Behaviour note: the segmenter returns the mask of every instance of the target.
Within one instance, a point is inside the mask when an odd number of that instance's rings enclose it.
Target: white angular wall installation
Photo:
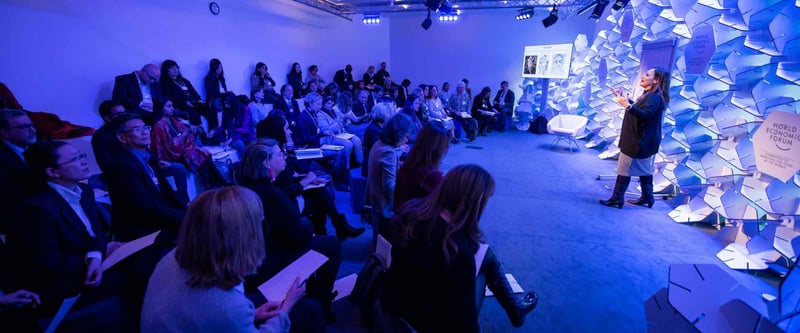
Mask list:
[[[752,136],[767,116],[774,111],[800,113],[800,23],[800,0],[635,0],[623,11],[610,11],[606,19],[613,27],[598,33],[577,64],[576,75],[569,79],[569,92],[589,91],[589,101],[578,101],[568,93],[555,100],[555,105],[566,105],[569,112],[588,116],[589,141],[585,146],[602,148],[599,158],[617,158],[619,151],[617,145],[623,109],[609,98],[609,87],[632,87],[636,82],[642,45],[650,41],[665,39],[677,39],[676,54],[670,92],[671,101],[664,119],[662,148],[657,158],[659,173],[689,196],[688,203],[677,208],[670,214],[676,222],[716,221],[708,215],[716,214],[727,219],[759,219],[778,220],[783,216],[800,212],[800,186],[797,181],[782,182],[757,171],[754,158]],[[708,52],[709,48],[713,51],[708,59],[698,59],[697,52]],[[699,63],[705,67],[699,74],[690,74]],[[702,35],[702,41],[692,41],[693,35]],[[598,72],[607,72],[607,76],[599,77]]]

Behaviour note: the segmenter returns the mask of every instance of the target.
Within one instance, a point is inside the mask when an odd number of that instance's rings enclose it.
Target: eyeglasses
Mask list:
[[[83,160],[86,160],[88,157],[89,156],[85,153],[81,153],[76,156],[75,157],[63,162],[55,163],[58,165],[62,165],[71,163]]]
[[[144,131],[151,131],[152,127],[147,125],[143,126],[137,126],[124,131],[123,133],[131,132],[132,131],[138,134],[138,133],[142,133]]]

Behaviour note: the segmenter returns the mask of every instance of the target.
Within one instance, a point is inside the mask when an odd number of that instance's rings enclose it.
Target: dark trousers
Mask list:
[[[455,122],[456,126],[456,132],[457,137],[460,137],[460,131],[463,131],[465,135],[468,139],[473,139],[477,136],[478,130],[478,124],[476,120],[472,118],[464,118],[456,117],[457,122]]]

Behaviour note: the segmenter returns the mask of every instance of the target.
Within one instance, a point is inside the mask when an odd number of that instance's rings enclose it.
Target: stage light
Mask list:
[[[431,10],[435,11],[438,10],[441,5],[442,1],[443,0],[428,0],[425,2],[425,6],[430,10]]]
[[[618,10],[622,9],[628,4],[629,0],[617,0],[612,7],[612,10]]]
[[[381,23],[381,19],[379,15],[380,14],[364,14],[364,16],[362,20],[362,23],[366,25],[372,25],[379,24]]]
[[[558,11],[556,5],[554,5],[551,10],[549,16],[542,20],[542,22],[545,28],[546,28],[556,23],[558,19]]]
[[[589,17],[591,19],[599,19],[602,15],[609,2],[608,0],[598,0],[597,4],[596,4],[592,13]]]
[[[427,18],[423,21],[421,25],[424,30],[428,30],[431,27],[432,23],[430,12],[430,10],[429,8]]]
[[[534,9],[532,8],[525,8],[519,10],[517,15],[515,17],[516,20],[524,20],[529,19],[534,16]]]
[[[459,15],[455,13],[451,14],[447,14],[441,13],[438,19],[441,22],[451,22],[458,21],[459,17]]]

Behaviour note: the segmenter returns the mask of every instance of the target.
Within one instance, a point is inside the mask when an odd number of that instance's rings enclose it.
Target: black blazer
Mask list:
[[[506,112],[512,112],[515,99],[514,92],[509,89],[507,92],[503,101],[500,101],[500,97],[503,92],[499,89],[492,102],[496,105],[500,103],[501,111]]]
[[[149,163],[159,182],[159,187],[154,183],[145,167],[132,152],[123,149],[116,155],[106,178],[112,205],[112,230],[119,241],[129,241],[160,230],[163,232],[158,238],[174,241],[185,212],[186,203],[178,200],[162,172],[155,157],[151,155]]]
[[[212,74],[207,74],[204,79],[204,86],[206,94],[206,100],[211,101],[221,96],[221,94],[227,92],[227,88],[224,76],[221,81],[216,75]],[[220,81],[222,87],[224,91],[220,91]]]
[[[139,109],[139,104],[143,98],[139,85],[139,81],[134,72],[133,73],[116,76],[112,94],[112,99],[117,102],[122,104],[126,110],[133,111]],[[154,103],[156,103],[161,100],[162,94],[160,86],[158,82],[154,82],[150,84],[151,96]]]
[[[108,172],[113,160],[113,156],[123,149],[119,141],[117,140],[115,131],[107,124],[105,124],[96,130],[91,139],[91,143],[94,155],[97,163],[102,172]]]
[[[339,86],[340,91],[349,91],[353,89],[354,83],[352,73],[348,73],[343,68],[335,72],[334,78],[334,82]]]
[[[321,146],[320,139],[325,136],[319,129],[317,124],[314,119],[310,116],[309,111],[303,111],[298,117],[296,129],[292,134],[295,146],[299,148],[305,147],[310,148],[318,148]],[[320,110],[319,112],[324,112]]]
[[[168,77],[162,77],[160,83],[161,81],[162,94],[164,99],[168,99],[172,101],[175,108],[186,111],[189,108],[186,103],[188,101],[195,102],[201,99],[201,98],[189,80],[188,80],[179,75],[178,80],[185,84],[188,90],[188,95],[182,90],[178,84]]]
[[[13,263],[5,268],[13,269],[12,286],[16,289],[25,289],[39,293],[44,306],[54,311],[64,298],[76,295],[82,291],[86,272],[85,255],[91,251],[97,251],[104,255],[106,250],[105,230],[99,216],[93,190],[86,185],[80,184],[82,192],[80,204],[90,223],[95,237],[90,236],[81,220],[68,203],[53,189],[48,186],[43,187],[23,203],[11,223],[7,237],[9,260]]]
[[[619,145],[621,152],[633,158],[645,158],[654,155],[658,152],[661,140],[661,125],[663,114],[665,108],[664,101],[660,95],[656,93],[647,93],[642,96],[626,110],[623,121],[620,137]]]
[[[273,105],[273,109],[283,110],[284,114],[290,125],[293,130],[297,124],[298,117],[301,111],[299,104],[295,99],[292,99],[291,104],[291,109],[287,104],[285,100],[281,95]]]
[[[0,234],[5,233],[6,226],[20,203],[28,196],[32,193],[31,189],[32,177],[31,170],[21,157],[17,154],[0,139]]]

